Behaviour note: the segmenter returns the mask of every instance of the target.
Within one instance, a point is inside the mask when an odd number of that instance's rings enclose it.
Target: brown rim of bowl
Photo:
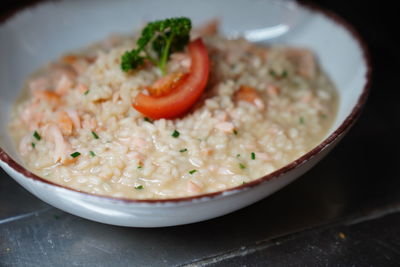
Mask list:
[[[349,129],[354,123],[361,113],[362,108],[366,101],[371,83],[371,71],[372,73],[371,58],[367,46],[365,42],[355,28],[345,20],[334,12],[305,1],[300,0],[296,2],[305,8],[323,15],[345,28],[356,41],[362,50],[363,56],[367,66],[366,81],[362,93],[359,97],[356,104],[351,112],[340,126],[328,137],[317,146],[299,158],[285,166],[267,175],[242,185],[224,190],[210,193],[193,196],[177,198],[159,199],[139,199],[121,198],[95,194],[81,191],[51,182],[36,175],[26,169],[14,160],[0,147],[0,159],[4,162],[11,168],[29,178],[46,184],[76,192],[81,194],[95,197],[106,200],[118,201],[126,203],[165,203],[188,202],[195,200],[204,200],[221,196],[228,193],[237,193],[266,182],[272,179],[276,179],[300,165],[302,165],[331,144],[335,140]]]

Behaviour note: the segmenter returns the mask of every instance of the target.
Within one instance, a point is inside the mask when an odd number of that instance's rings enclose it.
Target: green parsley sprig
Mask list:
[[[136,49],[123,53],[121,60],[121,69],[126,72],[136,68],[144,64],[145,58],[155,65],[159,67],[164,76],[166,73],[166,64],[172,52],[182,51],[189,41],[189,35],[191,28],[191,19],[184,17],[178,17],[176,18],[172,18],[151,22],[141,31],[141,36],[136,43],[137,44]]]

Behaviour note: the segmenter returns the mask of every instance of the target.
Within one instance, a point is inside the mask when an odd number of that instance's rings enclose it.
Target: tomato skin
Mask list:
[[[184,82],[189,74],[187,73],[172,73],[168,75],[163,77],[151,85],[151,86],[147,87],[147,91],[149,92],[151,96],[155,97],[159,97],[170,94],[172,91],[176,89],[179,84]]]
[[[158,119],[163,118],[170,119],[178,117],[182,115],[190,109],[200,97],[204,90],[208,81],[210,65],[207,50],[202,40],[199,38],[188,44],[188,49],[191,60],[191,64],[189,73],[184,82],[178,84],[177,87],[168,94],[159,97],[146,95],[142,93],[139,93],[132,103],[133,107],[141,113],[152,119]]]

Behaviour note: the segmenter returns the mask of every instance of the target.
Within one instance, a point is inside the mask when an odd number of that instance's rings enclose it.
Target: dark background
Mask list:
[[[228,266],[233,265],[262,266],[400,266],[400,176],[399,172],[400,158],[399,132],[400,124],[399,64],[400,60],[398,37],[398,10],[387,1],[344,1],[322,0],[304,2],[318,5],[333,11],[355,26],[369,47],[373,66],[373,80],[368,102],[359,120],[339,145],[319,164],[300,179],[274,195],[238,212],[212,220],[190,225],[156,229],[122,228],[95,223],[68,214],[47,205],[29,194],[0,170],[0,266],[32,266],[77,265],[82,266],[167,265],[203,264]],[[35,1],[3,1],[0,7],[0,20],[16,8]]]

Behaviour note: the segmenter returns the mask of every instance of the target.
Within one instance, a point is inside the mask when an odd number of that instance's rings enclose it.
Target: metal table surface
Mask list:
[[[374,66],[373,85],[368,103],[360,119],[344,139],[321,163],[295,182],[271,196],[253,205],[223,217],[190,225],[154,229],[117,227],[93,222],[71,215],[50,206],[31,195],[0,170],[0,266],[156,266],[203,265],[232,266],[396,266],[400,265],[400,180],[398,165],[400,161],[398,136],[400,126],[399,97],[397,66],[400,56],[395,51],[398,45],[389,35],[395,28],[392,13],[393,7],[358,1],[327,1],[317,1],[320,5],[333,9],[355,25],[367,41],[371,49]],[[2,14],[28,1],[15,1],[3,6]]]

